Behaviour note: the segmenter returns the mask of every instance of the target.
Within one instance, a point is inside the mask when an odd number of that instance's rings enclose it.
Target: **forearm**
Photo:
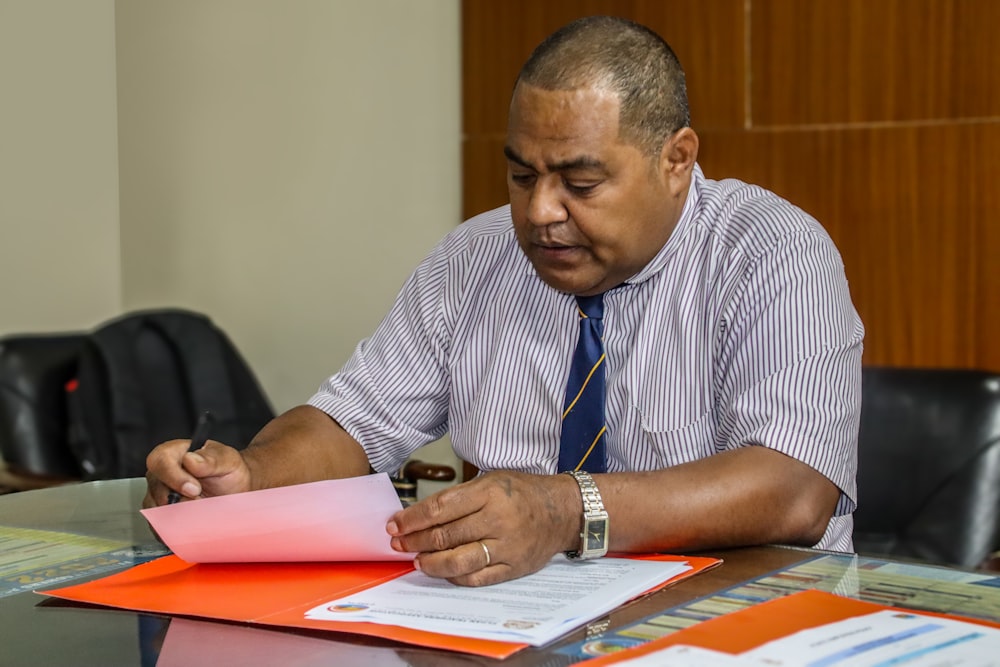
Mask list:
[[[303,405],[289,410],[268,423],[257,435],[242,454],[250,471],[250,484],[253,489],[268,488],[321,480],[366,475],[370,469],[368,459],[361,445],[327,414],[314,407]]]
[[[754,544],[779,543],[811,546],[821,539],[839,498],[839,490],[826,478],[805,464],[765,447],[746,447],[663,470],[638,473],[618,473],[595,476],[610,518],[610,550],[631,552],[692,550]]]

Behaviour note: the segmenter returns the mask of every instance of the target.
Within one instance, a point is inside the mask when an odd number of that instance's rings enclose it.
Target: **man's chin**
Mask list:
[[[564,293],[583,296],[601,293],[599,281],[592,279],[588,280],[586,276],[576,273],[561,271],[541,270],[536,266],[536,272],[543,282],[554,289]]]

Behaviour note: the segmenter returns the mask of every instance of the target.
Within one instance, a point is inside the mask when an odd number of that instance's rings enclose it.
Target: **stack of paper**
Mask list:
[[[322,621],[365,621],[482,639],[543,645],[692,569],[686,562],[669,562],[615,558],[586,561],[570,561],[560,554],[539,572],[511,581],[481,588],[464,588],[414,572],[375,587],[319,605],[306,613],[306,618]]]

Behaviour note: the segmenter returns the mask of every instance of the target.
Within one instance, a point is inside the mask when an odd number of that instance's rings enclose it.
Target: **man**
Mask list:
[[[386,525],[394,549],[417,553],[415,564],[426,573],[465,585],[491,584],[534,572],[559,552],[590,556],[610,551],[682,551],[761,543],[800,544],[849,551],[854,507],[862,326],[851,303],[841,260],[829,237],[810,216],[765,190],[736,181],[709,182],[696,164],[699,142],[689,123],[683,71],[666,42],[646,28],[620,19],[593,17],[571,23],[543,42],[523,67],[513,92],[506,145],[510,206],[481,214],[450,233],[407,281],[389,315],[340,372],[329,378],[311,400],[270,422],[242,454],[215,441],[196,453],[186,453],[187,441],[164,442],[149,457],[147,505],[164,503],[171,488],[191,498],[396,469],[417,447],[450,431],[455,451],[485,473],[401,511]],[[573,355],[593,355],[592,371],[571,369]],[[577,417],[591,421],[589,436],[576,436],[569,425]],[[597,386],[597,407],[579,408],[580,397]],[[579,374],[585,389],[567,388]],[[558,474],[569,468],[593,474]]]

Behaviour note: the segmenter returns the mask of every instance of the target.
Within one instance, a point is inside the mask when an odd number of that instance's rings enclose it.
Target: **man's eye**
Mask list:
[[[531,184],[534,180],[534,175],[529,173],[511,173],[511,181],[516,184],[520,186],[526,186]]]
[[[566,188],[575,195],[584,195],[591,194],[596,188],[598,184],[589,182],[583,183],[566,182]]]

